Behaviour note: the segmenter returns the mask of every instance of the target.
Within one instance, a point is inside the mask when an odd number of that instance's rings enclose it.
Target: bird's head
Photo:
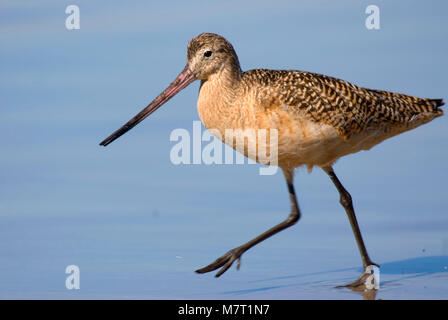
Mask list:
[[[133,118],[103,141],[99,145],[106,146],[125,133],[130,130],[169,100],[171,98],[195,80],[199,80],[206,81],[213,75],[223,70],[236,70],[237,76],[241,72],[236,54],[231,44],[224,37],[211,33],[203,33],[189,41],[187,52],[187,64],[183,70],[168,87],[145,108]]]
[[[239,71],[240,68],[237,56],[233,47],[225,38],[219,35],[211,33],[203,33],[189,41],[187,52],[187,66],[196,78],[203,81],[208,80],[211,75],[218,73],[225,69],[235,69]]]

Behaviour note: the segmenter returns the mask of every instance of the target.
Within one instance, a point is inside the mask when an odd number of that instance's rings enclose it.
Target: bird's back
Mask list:
[[[252,84],[257,81],[259,100],[270,99],[274,102],[266,103],[261,101],[260,105],[278,105],[292,113],[299,113],[311,121],[318,123],[324,123],[334,127],[342,138],[347,139],[354,135],[371,130],[385,131],[387,133],[394,131],[403,132],[430,121],[436,117],[443,115],[443,111],[438,108],[444,104],[442,99],[432,99],[420,98],[402,94],[360,87],[343,80],[323,75],[308,72],[257,69],[246,72],[243,76],[243,81]]]
[[[442,99],[428,99],[360,87],[346,81],[323,75],[308,72],[257,69],[244,72],[241,81],[242,95],[250,97],[258,112],[256,123],[279,129],[279,162],[284,166],[296,167],[301,165],[314,166],[324,166],[332,163],[342,156],[371,148],[386,139],[426,123],[444,113],[439,107],[443,105]]]

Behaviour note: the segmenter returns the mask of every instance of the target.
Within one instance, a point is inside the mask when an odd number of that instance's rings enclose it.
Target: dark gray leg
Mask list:
[[[360,229],[356,218],[351,196],[347,190],[343,186],[336,175],[331,167],[324,168],[324,170],[329,176],[336,187],[340,195],[340,202],[345,209],[349,219],[359,250],[361,255],[364,268],[370,265],[376,265],[370,259],[363,241]]]
[[[283,170],[287,183],[291,204],[291,213],[284,221],[278,224],[251,240],[236,248],[232,249],[209,265],[203,268],[196,270],[197,273],[206,273],[221,268],[221,270],[215,275],[218,277],[228,270],[235,260],[238,260],[237,264],[237,268],[239,268],[241,256],[247,250],[271,236],[295,224],[300,219],[300,212],[295,193],[293,182],[293,171]]]
[[[329,176],[336,187],[340,195],[340,202],[344,208],[348,216],[362,259],[363,265],[365,271],[358,279],[351,283],[345,286],[356,290],[365,288],[365,284],[367,280],[371,273],[366,270],[367,267],[371,265],[379,266],[377,264],[372,262],[367,252],[355,214],[354,210],[351,196],[347,190],[343,186],[337,177],[333,170],[331,166],[323,168],[323,169]]]

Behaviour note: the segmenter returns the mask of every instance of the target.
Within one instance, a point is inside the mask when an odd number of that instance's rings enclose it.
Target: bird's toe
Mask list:
[[[228,270],[235,260],[239,260],[237,262],[237,269],[239,269],[242,252],[237,248],[236,248],[229,251],[225,254],[210,264],[202,268],[195,271],[197,273],[205,273],[213,271],[217,269],[221,268],[217,274],[216,273],[215,277],[219,277],[220,276]]]

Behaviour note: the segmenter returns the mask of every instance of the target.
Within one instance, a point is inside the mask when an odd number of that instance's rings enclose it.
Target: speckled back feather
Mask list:
[[[299,112],[310,120],[316,122],[322,122],[334,127],[343,138],[347,139],[352,135],[368,129],[381,129],[385,131],[392,130],[396,128],[402,130],[408,127],[414,127],[417,122],[421,124],[429,121],[436,117],[441,116],[444,112],[438,108],[444,104],[441,99],[427,99],[414,97],[402,94],[359,87],[346,81],[323,75],[308,72],[276,70],[257,69],[248,71],[243,74],[242,80],[248,90],[256,85],[258,98],[262,101],[261,105],[269,106],[274,104],[278,104],[294,113]],[[265,100],[271,100],[268,104]]]

